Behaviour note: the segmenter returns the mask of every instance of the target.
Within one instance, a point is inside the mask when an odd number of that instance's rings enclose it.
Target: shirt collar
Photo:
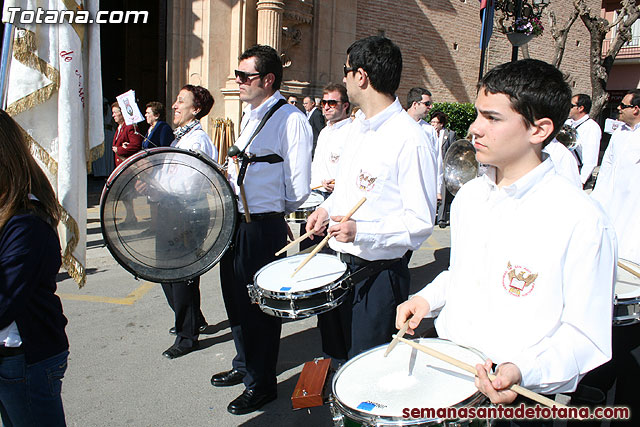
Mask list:
[[[577,120],[573,120],[572,122],[573,127],[576,127],[581,124],[588,120],[590,118],[589,115],[586,115],[581,118],[582,119]]]
[[[365,131],[375,131],[392,116],[403,110],[398,98],[396,97],[395,101],[386,108],[374,116],[367,120],[361,109],[356,114],[356,121],[358,121],[362,130]]]
[[[637,123],[633,128],[627,124],[623,122],[623,125],[620,127],[624,130],[635,132],[636,130],[640,129],[640,123]]]
[[[332,124],[328,122],[327,123],[327,127],[331,129],[337,129],[345,125],[350,122],[351,122],[351,118],[349,117],[346,118]]]
[[[536,184],[542,180],[544,176],[554,169],[553,164],[550,157],[546,156],[546,158],[542,163],[522,177],[512,184],[499,189],[495,183],[496,177],[496,167],[490,167],[486,174],[482,176],[483,182],[493,190],[502,190],[509,196],[516,198],[523,198]]]
[[[280,99],[285,99],[278,90],[259,106],[255,108],[250,104],[245,107],[244,112],[245,114],[249,114],[248,117],[251,121],[252,119],[261,120],[264,116],[275,103]]]

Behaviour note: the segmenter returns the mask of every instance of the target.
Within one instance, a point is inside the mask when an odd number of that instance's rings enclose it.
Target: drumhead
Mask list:
[[[324,197],[320,194],[319,193],[311,192],[309,196],[298,209],[306,209],[313,208],[318,206],[324,201]]]
[[[442,408],[455,406],[459,404],[471,404],[470,398],[479,393],[475,385],[473,375],[454,366],[414,349],[406,344],[399,343],[385,359],[384,355],[387,345],[380,346],[358,355],[343,366],[334,376],[332,386],[333,394],[339,403],[355,412],[388,418],[402,418],[404,408]],[[484,361],[483,355],[475,350],[459,346],[449,341],[438,339],[418,339],[419,343],[451,356],[473,366]]]
[[[123,162],[108,179],[102,194],[100,204],[100,215],[102,231],[106,245],[119,264],[136,276],[154,282],[175,282],[188,280],[206,272],[218,262],[230,244],[236,222],[236,212],[234,194],[225,176],[216,163],[205,154],[174,148],[164,147],[142,151]]]
[[[345,273],[347,269],[346,264],[337,257],[333,255],[318,253],[298,272],[292,278],[291,276],[295,270],[307,256],[307,254],[301,254],[277,260],[268,264],[259,270],[255,275],[254,280],[254,284],[263,289],[271,292],[296,293],[319,288],[340,279]]]
[[[637,277],[618,266],[617,269],[617,281],[615,287],[615,292],[618,299],[626,299],[640,297],[640,278]],[[636,271],[640,272],[640,265],[624,259],[619,259],[619,262],[631,268]]]

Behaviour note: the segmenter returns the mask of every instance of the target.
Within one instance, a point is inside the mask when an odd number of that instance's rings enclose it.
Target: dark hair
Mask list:
[[[436,111],[431,114],[431,119],[437,118],[438,122],[442,124],[444,128],[449,122],[447,114],[441,111]]]
[[[270,73],[274,74],[275,79],[273,85],[273,90],[279,90],[282,82],[283,70],[282,63],[279,55],[275,49],[270,46],[264,45],[254,45],[243,52],[239,58],[240,61],[254,57],[256,70],[261,74],[261,78]]]
[[[208,114],[214,104],[214,100],[212,96],[208,90],[204,87],[187,84],[180,90],[186,90],[192,93],[194,98],[193,105],[200,110],[195,116],[196,119],[200,119]]]
[[[626,94],[628,94],[632,95],[632,97],[630,105],[636,106],[640,107],[640,89],[635,89],[630,91]]]
[[[354,42],[347,50],[349,66],[356,69],[361,68],[367,73],[371,86],[378,92],[393,96],[398,88],[400,83],[402,68],[402,55],[398,46],[393,43],[390,39],[380,36],[371,36]]]
[[[431,92],[425,88],[419,87],[414,87],[409,90],[407,97],[407,102],[406,109],[408,109],[412,106],[414,102],[421,102],[423,95],[432,96]]]
[[[36,209],[51,218],[51,224],[56,227],[60,218],[59,206],[53,189],[46,176],[30,153],[28,137],[22,129],[4,110],[0,110],[0,189],[0,231],[8,220],[19,212],[28,209]],[[33,202],[29,199],[28,194],[32,194],[38,199],[38,203]]]
[[[573,96],[578,98],[577,99],[576,105],[579,107],[583,107],[584,113],[588,114],[590,112],[592,104],[591,98],[588,95],[584,94],[578,94]]]
[[[553,122],[554,130],[544,142],[544,147],[553,139],[568,116],[571,103],[571,91],[562,73],[555,67],[543,61],[531,59],[524,59],[518,61],[502,64],[489,71],[478,84],[478,89],[493,94],[505,94],[510,98],[511,106],[522,117],[526,127],[529,128],[537,119],[548,118]]]
[[[146,108],[151,108],[152,111],[154,115],[158,116],[160,120],[164,120],[165,118],[165,110],[163,104],[157,101],[152,101],[146,104]]]

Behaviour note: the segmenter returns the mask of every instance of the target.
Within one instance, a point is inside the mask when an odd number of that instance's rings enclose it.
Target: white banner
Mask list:
[[[39,23],[29,24],[16,23],[11,64],[8,79],[7,111],[29,135],[33,154],[47,175],[58,197],[63,213],[59,230],[63,254],[63,265],[81,287],[85,282],[86,246],[87,175],[91,162],[102,155],[104,151],[99,25],[73,24],[66,23],[48,24]],[[7,20],[7,8],[18,7],[26,11],[35,11],[41,8],[46,11],[87,10],[94,15],[98,10],[99,0],[4,0],[4,16]]]
[[[116,97],[118,103],[126,125],[132,125],[145,120],[135,100],[135,90],[130,90]]]

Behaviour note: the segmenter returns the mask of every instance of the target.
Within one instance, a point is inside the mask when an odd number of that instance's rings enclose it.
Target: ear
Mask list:
[[[268,73],[268,74],[264,76],[263,81],[265,88],[269,89],[272,88],[273,85],[275,81],[275,75],[272,73]]]
[[[532,125],[530,131],[532,132],[530,142],[533,144],[542,144],[551,134],[554,130],[554,126],[552,120],[548,118],[543,118],[535,121],[534,125]]]
[[[358,68],[357,72],[355,74],[355,78],[356,76],[358,86],[363,89],[367,87],[368,83],[368,75],[366,71],[362,68]]]

